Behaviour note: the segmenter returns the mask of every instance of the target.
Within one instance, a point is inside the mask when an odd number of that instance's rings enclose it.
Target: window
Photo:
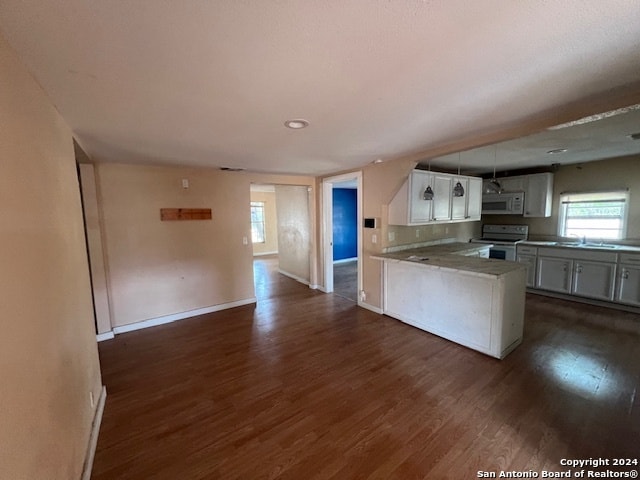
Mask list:
[[[264,210],[264,202],[251,202],[251,223],[252,243],[265,243],[265,233]]]
[[[624,239],[626,235],[626,226],[629,201],[629,192],[625,190],[614,191],[585,193],[571,193],[561,194],[560,199],[559,226],[559,235],[563,237],[577,236],[581,238],[602,239]]]

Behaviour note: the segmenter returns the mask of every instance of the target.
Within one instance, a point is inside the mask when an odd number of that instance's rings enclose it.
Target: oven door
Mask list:
[[[515,261],[516,253],[516,249],[515,245],[494,245],[489,252],[489,258],[505,260]]]

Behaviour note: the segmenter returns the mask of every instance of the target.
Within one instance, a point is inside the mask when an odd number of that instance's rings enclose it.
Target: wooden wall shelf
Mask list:
[[[211,220],[212,218],[211,208],[161,208],[160,211],[161,221],[190,220]]]

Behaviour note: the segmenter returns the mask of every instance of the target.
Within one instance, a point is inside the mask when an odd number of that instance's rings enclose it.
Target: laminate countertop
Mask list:
[[[375,254],[370,258],[388,262],[406,262],[430,269],[444,269],[463,273],[474,276],[489,277],[495,278],[517,270],[523,270],[527,267],[521,263],[503,260],[464,256],[478,252],[488,246],[484,244],[478,244],[454,242],[387,253]]]
[[[597,243],[591,242],[584,243],[556,241],[531,241],[527,240],[518,243],[518,245],[538,247],[567,248],[571,249],[590,250],[607,251],[627,253],[627,252],[638,253],[640,252],[640,246],[634,245]]]

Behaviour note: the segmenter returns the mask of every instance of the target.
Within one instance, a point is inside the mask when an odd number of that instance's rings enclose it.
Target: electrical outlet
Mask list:
[[[418,238],[420,237],[420,230],[418,229],[416,229],[415,233],[415,237]]]
[[[360,300],[364,302],[365,300],[366,302],[366,296],[367,298],[366,292],[363,290],[361,290],[360,293]]]
[[[395,241],[395,232],[388,232],[388,240],[391,242]]]
[[[371,239],[372,244],[376,244],[377,242],[377,236],[376,234],[372,234]]]
[[[248,245],[248,238],[247,236],[243,236],[243,245]]]

